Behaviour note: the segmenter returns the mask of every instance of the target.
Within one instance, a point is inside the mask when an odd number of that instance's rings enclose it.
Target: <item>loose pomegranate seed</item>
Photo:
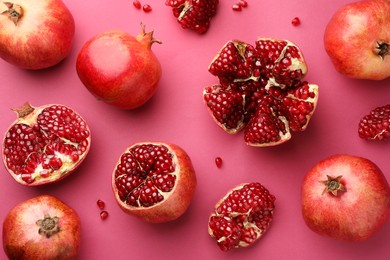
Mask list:
[[[299,18],[298,17],[294,17],[296,18],[293,18],[291,23],[292,23],[293,26],[297,26],[301,24],[299,23],[301,23]]]
[[[222,164],[223,160],[222,162],[222,158],[218,157],[216,157],[215,160],[216,166],[219,168],[221,168]]]
[[[104,220],[109,216],[109,213],[106,211],[101,211],[100,216],[101,219]]]
[[[152,7],[148,4],[145,4],[143,7],[143,11],[147,13],[152,11]]]
[[[103,210],[105,207],[105,202],[99,199],[98,201],[97,199],[97,205],[99,208],[99,209]]]
[[[141,9],[141,5],[140,1],[136,0],[134,1],[133,2],[133,6],[138,9]]]
[[[246,8],[248,5],[247,1],[243,0],[241,0],[238,2],[238,6],[239,5],[244,8]]]
[[[236,11],[241,11],[242,10],[242,6],[239,4],[233,4],[232,7],[233,10]]]

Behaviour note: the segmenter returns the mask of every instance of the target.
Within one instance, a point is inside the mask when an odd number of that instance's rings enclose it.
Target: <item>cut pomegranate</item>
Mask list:
[[[107,211],[101,211],[100,216],[101,219],[104,220],[108,218],[109,214]]]
[[[215,160],[216,165],[219,169],[220,167],[221,169],[222,165],[223,162],[221,157],[216,157]]]
[[[97,205],[99,208],[99,209],[103,210],[105,207],[105,202],[99,199],[98,201],[97,199]]]
[[[302,80],[308,70],[302,54],[298,47],[290,41],[263,38],[256,41],[255,47],[242,41],[228,41],[209,65],[209,72],[218,77],[220,84],[206,87],[203,92],[204,101],[212,117],[220,127],[229,133],[234,134],[245,128],[244,140],[247,144],[253,146],[269,146],[283,143],[291,138],[291,132],[297,132],[305,130],[314,111],[318,100],[318,86]]]
[[[390,104],[384,106],[375,108],[367,115],[362,118],[359,123],[358,130],[359,136],[364,139],[371,140],[390,140]]]
[[[206,32],[209,28],[212,17],[216,14],[217,8],[219,4],[219,0],[166,0],[165,5],[172,7],[173,14],[184,29],[191,29],[201,34]]]
[[[3,159],[6,169],[15,180],[23,185],[34,186],[41,185],[57,181],[67,176],[77,168],[87,155],[90,147],[91,139],[90,131],[88,126],[84,119],[73,110],[63,105],[47,105],[33,108],[30,104],[26,103],[21,108],[15,109],[18,115],[18,119],[12,124],[6,133],[3,143]]]
[[[149,142],[147,143],[138,143],[131,146],[122,154],[115,168],[112,178],[112,186],[117,201],[119,205],[126,213],[134,215],[148,222],[155,223],[165,222],[174,220],[181,216],[188,208],[192,199],[196,186],[196,178],[192,163],[188,155],[178,145],[155,142]]]
[[[247,183],[239,185],[230,191],[216,204],[214,212],[210,215],[208,226],[208,231],[211,237],[215,238],[221,250],[226,251],[236,248],[246,247],[251,245],[263,235],[269,228],[273,217],[275,197],[269,193],[267,189],[259,183]]]

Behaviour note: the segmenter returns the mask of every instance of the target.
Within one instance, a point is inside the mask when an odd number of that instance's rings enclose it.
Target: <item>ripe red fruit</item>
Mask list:
[[[2,237],[4,250],[9,259],[76,259],[80,248],[80,220],[78,214],[71,208],[63,202],[52,196],[46,195],[42,195],[22,202],[9,211],[4,220]]]
[[[216,14],[219,3],[219,0],[166,0],[165,5],[172,7],[173,14],[184,29],[190,29],[195,31],[201,34],[205,33],[209,28],[211,19]]]
[[[239,41],[228,41],[209,65],[209,72],[218,77],[220,84],[206,87],[203,92],[203,99],[210,114],[217,124],[228,133],[235,134],[244,128],[244,139],[247,144],[253,146],[268,146],[277,145],[285,142],[291,138],[291,132],[297,132],[305,130],[316,107],[318,96],[318,86],[302,80],[308,70],[302,54],[298,47],[290,41],[270,39],[258,39],[255,46]]]
[[[16,1],[2,2],[0,10],[6,10],[0,14],[0,57],[6,61],[14,65],[22,68],[35,70],[47,68],[55,65],[64,59],[69,53],[72,46],[75,29],[75,25],[73,17],[69,10],[61,0],[31,0],[29,1]]]
[[[374,235],[386,222],[390,215],[390,187],[385,177],[380,169],[374,163],[367,159],[360,157],[348,155],[333,155],[317,163],[306,175],[303,180],[302,187],[302,212],[304,220],[310,229],[319,234],[340,240],[355,241],[363,241],[368,239]]]
[[[236,248],[246,247],[251,245],[261,237],[269,228],[273,217],[275,197],[269,193],[267,189],[259,183],[246,183],[237,186],[226,194],[216,205],[214,210],[209,219],[208,231],[211,237],[215,238],[221,250],[226,251]]]
[[[90,130],[87,124],[83,118],[73,110],[63,105],[46,105],[38,107],[33,107],[27,103],[15,110],[19,116],[12,124],[7,131],[5,135],[2,147],[3,161],[6,169],[15,180],[23,185],[34,186],[55,182],[71,174],[80,164],[85,158],[89,151],[91,140]]]
[[[79,78],[86,87],[96,98],[114,106],[125,109],[133,109],[141,106],[147,102],[156,92],[161,76],[161,66],[159,61],[151,49],[152,44],[156,42],[161,43],[153,37],[153,32],[146,33],[142,24],[142,33],[135,37],[130,35],[126,32],[116,30],[104,32],[95,36],[86,42],[80,51],[77,58],[76,67]]]
[[[146,142],[144,143],[137,143],[129,147],[121,156],[116,166],[112,176],[112,185],[116,200],[124,212],[138,217],[148,222],[157,223],[172,221],[180,217],[186,211],[190,204],[196,188],[196,179],[195,172],[190,159],[184,150],[177,145],[157,142]]]
[[[337,71],[352,78],[377,80],[381,80],[390,77],[390,2],[387,0],[371,0],[369,1],[359,1],[342,6],[333,16],[328,23],[324,36],[324,45],[327,52]]]
[[[362,118],[359,123],[358,128],[358,133],[361,138],[369,140],[390,140],[390,104],[384,106],[375,108],[367,115]]]

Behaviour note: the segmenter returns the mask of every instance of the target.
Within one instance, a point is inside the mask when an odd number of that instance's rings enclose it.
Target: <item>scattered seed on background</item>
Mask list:
[[[152,11],[152,7],[148,4],[144,4],[146,5],[143,5],[143,11],[147,13]]]
[[[232,7],[233,11],[241,11],[242,9],[242,7],[238,4],[233,4]]]
[[[133,6],[138,9],[141,9],[141,5],[140,1],[136,0],[133,1]]]
[[[300,25],[301,22],[299,18],[298,17],[294,17],[296,18],[293,18],[291,22],[293,26],[296,26]]]
[[[217,168],[221,168],[222,166],[222,162],[223,162],[221,157],[217,157],[216,156],[215,161]]]
[[[107,218],[109,215],[110,214],[106,211],[101,211],[100,216],[101,220],[103,220],[107,219]]]
[[[105,207],[105,202],[99,199],[98,201],[97,199],[97,205],[99,208],[99,209],[103,210]]]

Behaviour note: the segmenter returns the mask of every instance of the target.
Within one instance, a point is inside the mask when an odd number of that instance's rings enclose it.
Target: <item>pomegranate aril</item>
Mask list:
[[[140,1],[136,0],[134,1],[133,2],[133,6],[137,9],[141,9],[142,6]]]
[[[101,211],[100,216],[101,220],[104,220],[108,218],[109,214],[107,211]]]
[[[152,7],[148,4],[144,4],[146,5],[142,5],[144,6],[142,7],[144,12],[146,12],[147,13],[152,11]]]
[[[246,8],[248,5],[247,1],[243,0],[239,0],[238,5],[239,5],[244,8]]]
[[[297,26],[301,24],[301,22],[299,18],[298,17],[294,17],[291,22],[293,26]]]
[[[241,11],[242,10],[242,6],[239,4],[233,4],[232,6],[232,10],[237,11]]]
[[[98,208],[99,206],[99,209],[103,210],[105,207],[105,202],[99,199],[98,201],[97,199],[97,203],[96,201]]]
[[[221,168],[222,166],[222,164],[223,162],[221,157],[217,157],[216,156],[215,161],[217,168]]]

